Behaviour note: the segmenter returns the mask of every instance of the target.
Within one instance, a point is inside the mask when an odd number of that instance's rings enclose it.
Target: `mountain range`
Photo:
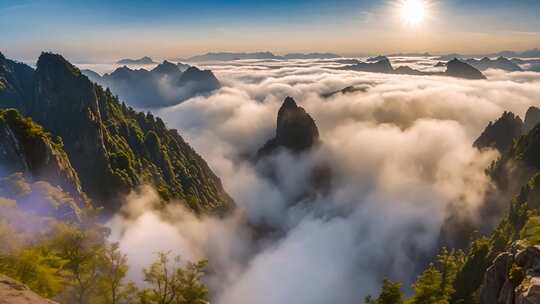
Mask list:
[[[472,54],[468,55],[456,53],[449,54],[440,56],[438,60],[446,61],[455,58],[461,59],[468,58],[478,58],[487,57],[492,58],[496,57],[519,58],[540,58],[540,49],[536,48],[528,50],[519,52],[520,51],[503,51],[495,53],[481,54]]]
[[[123,100],[132,106],[140,108],[154,108],[175,105],[195,96],[207,94],[221,87],[221,85],[213,73],[209,70],[201,70],[196,67],[187,65],[182,63],[175,64],[168,61],[164,61],[151,70],[141,69],[132,69],[126,66],[118,68],[111,73],[101,76],[97,73],[91,70],[84,70],[81,72],[91,80],[101,85],[110,89],[113,94],[117,95]]]
[[[330,59],[343,57],[337,54],[329,53],[291,53],[283,55],[276,55],[271,52],[261,52],[245,53],[223,52],[211,52],[202,55],[198,55],[190,57],[186,59],[170,59],[173,61],[201,62],[210,61],[222,61],[245,60],[281,60],[304,59]]]
[[[42,53],[35,69],[0,56],[0,108],[14,108],[1,113],[0,120],[0,150],[10,166],[3,168],[5,174],[21,172],[33,179],[42,179],[78,195],[89,197],[97,207],[104,207],[107,212],[118,210],[122,203],[120,196],[143,184],[152,184],[165,201],[179,200],[195,212],[222,213],[234,207],[234,203],[223,188],[220,180],[212,171],[202,157],[195,152],[174,129],[168,129],[162,120],[149,113],[138,112],[119,100],[109,89],[105,89],[91,81],[78,69],[61,56],[53,53]],[[197,79],[197,76],[189,76],[188,80]]]
[[[463,61],[481,71],[484,71],[488,69],[498,69],[512,72],[519,71],[523,71],[521,67],[510,60],[504,57],[499,57],[496,59],[492,59],[485,57],[480,60],[474,59],[468,59]]]
[[[445,76],[469,79],[487,79],[480,71],[468,64],[457,59],[454,59],[446,63],[446,72],[425,72],[413,69],[407,66],[401,66],[395,69],[393,68],[389,58],[382,56],[367,59],[372,62],[364,62],[356,60],[354,64],[349,65],[337,68],[338,69],[366,72],[392,74],[424,76]]]

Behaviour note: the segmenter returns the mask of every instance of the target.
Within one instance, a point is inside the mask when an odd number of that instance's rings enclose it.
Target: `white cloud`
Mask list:
[[[540,105],[540,74],[489,72],[489,81],[470,81],[441,77],[420,77],[361,73],[328,69],[329,61],[254,62],[210,66],[225,86],[211,96],[194,98],[179,105],[158,111],[170,127],[178,128],[182,134],[211,165],[239,206],[239,214],[225,220],[190,218],[184,215],[166,218],[147,208],[137,219],[116,218],[111,225],[122,245],[136,263],[143,262],[136,256],[148,254],[133,248],[151,238],[160,240],[155,249],[174,249],[190,257],[209,257],[214,269],[210,279],[214,303],[298,303],[359,302],[366,294],[375,292],[384,276],[409,282],[415,277],[418,265],[436,244],[441,223],[452,205],[458,205],[463,213],[473,214],[491,183],[483,171],[497,155],[494,151],[479,152],[471,145],[486,124],[508,109],[522,116],[530,105]],[[321,147],[301,156],[284,153],[272,157],[280,182],[276,183],[267,179],[249,159],[263,143],[274,135],[277,111],[286,95],[292,95],[316,120],[323,142]],[[291,201],[305,186],[310,170],[317,162],[329,165],[333,173],[331,192],[308,203],[291,205]],[[252,222],[269,224],[282,230],[283,235],[253,240],[242,218],[244,214]],[[322,99],[321,94],[338,90],[351,85],[366,86],[368,90]],[[154,228],[151,236],[138,231],[148,226],[162,227],[163,233]]]

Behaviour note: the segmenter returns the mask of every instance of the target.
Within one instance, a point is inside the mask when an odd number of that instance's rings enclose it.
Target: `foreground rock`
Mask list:
[[[524,249],[512,249],[508,252],[501,253],[494,261],[485,274],[483,283],[480,292],[480,304],[535,304],[540,303],[540,246],[530,246]]]
[[[21,283],[5,276],[0,274],[0,304],[55,304],[56,302],[43,298],[32,291],[28,287]]]

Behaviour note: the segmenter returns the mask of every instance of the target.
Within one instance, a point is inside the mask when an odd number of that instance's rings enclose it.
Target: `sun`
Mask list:
[[[400,6],[401,16],[402,19],[407,25],[415,27],[420,25],[426,19],[427,11],[427,4],[425,0],[401,0],[399,6]]]

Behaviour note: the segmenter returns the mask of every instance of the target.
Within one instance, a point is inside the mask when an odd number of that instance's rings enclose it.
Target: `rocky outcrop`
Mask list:
[[[292,97],[286,97],[278,112],[275,137],[267,141],[257,152],[254,159],[258,171],[278,188],[283,189],[282,193],[287,193],[284,198],[288,205],[292,206],[298,204],[312,202],[318,198],[328,195],[331,188],[332,178],[332,168],[329,162],[322,159],[318,159],[313,161],[309,170],[303,172],[301,176],[304,180],[304,184],[297,191],[289,194],[287,190],[283,188],[283,175],[288,173],[279,170],[283,169],[280,165],[280,157],[271,157],[281,152],[288,153],[288,156],[298,159],[305,157],[309,157],[310,153],[315,151],[322,143],[319,135],[319,131],[314,120],[302,107],[298,106]]]
[[[509,252],[501,253],[494,261],[485,274],[483,283],[480,292],[480,304],[536,304],[540,303],[540,246],[530,246],[523,249],[512,248]]]
[[[502,153],[508,151],[511,146],[512,146],[514,139],[518,138],[523,132],[524,128],[524,124],[520,117],[511,112],[504,112],[501,117],[494,122],[489,122],[488,125],[479,137],[473,144],[473,146],[480,149],[489,148],[493,148]]]
[[[492,265],[487,269],[482,286],[480,290],[480,303],[485,304],[507,304],[508,297],[510,299],[509,304],[513,304],[512,287],[511,289],[512,284],[509,279],[509,273],[514,261],[513,255],[505,252],[496,257]]]
[[[38,295],[32,291],[25,285],[6,276],[0,274],[0,304],[56,304],[56,302],[46,299]]]
[[[532,106],[527,110],[525,117],[524,126],[524,131],[527,132],[531,131],[539,122],[540,124],[540,109],[536,107]]]
[[[271,153],[279,148],[284,148],[293,152],[301,152],[309,149],[319,142],[319,132],[314,120],[312,118],[303,108],[298,106],[293,98],[287,96],[278,112],[277,121],[276,136],[265,144],[258,152],[258,156],[263,156]]]

